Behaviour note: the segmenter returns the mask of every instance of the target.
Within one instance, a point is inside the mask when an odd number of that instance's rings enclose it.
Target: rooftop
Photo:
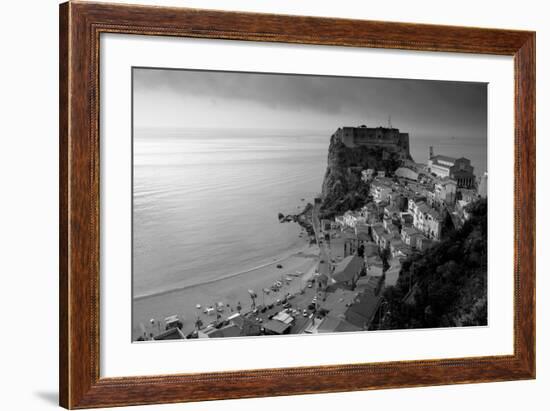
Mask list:
[[[403,227],[402,230],[403,233],[405,233],[405,235],[411,235],[416,234],[421,232],[414,227]]]
[[[276,334],[282,334],[286,332],[291,326],[291,324],[286,324],[277,320],[270,320],[264,324],[263,327],[264,329],[272,332]]]
[[[342,332],[349,331],[360,331],[361,329],[346,321],[342,319],[331,316],[326,316],[317,329],[319,333]]]
[[[241,329],[235,324],[231,323],[227,325],[220,328],[212,328],[204,331],[205,335],[210,338],[232,337],[241,336]]]
[[[355,254],[346,257],[336,265],[334,273],[332,274],[332,278],[337,282],[346,282],[351,280],[358,274],[362,267],[363,260]]]
[[[358,297],[360,299],[364,299],[365,293],[372,295],[374,295],[379,285],[382,276],[374,276],[370,275],[361,278],[357,283],[357,289],[361,289],[363,294],[359,294]]]
[[[335,288],[332,292],[327,292],[322,302],[321,303],[321,307],[329,311],[331,315],[336,317],[344,314],[350,304],[351,305],[353,303],[357,295],[355,291],[339,288]]]
[[[418,208],[421,213],[426,213],[426,214],[430,212],[430,210],[432,210],[426,203],[422,202],[421,202],[417,204]]]
[[[376,296],[368,292],[361,295],[360,302],[352,305],[345,313],[345,319],[349,322],[357,327],[368,328],[378,308],[381,298],[380,296]]]
[[[384,230],[383,226],[379,224],[372,226],[372,230],[375,231],[378,236],[381,236],[383,234]]]
[[[449,156],[441,155],[436,155],[430,158],[433,161],[443,161],[450,162],[454,163],[457,159]]]

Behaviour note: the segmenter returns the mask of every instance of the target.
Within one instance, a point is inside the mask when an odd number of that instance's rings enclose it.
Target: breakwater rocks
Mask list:
[[[291,214],[285,215],[282,213],[278,213],[278,218],[280,223],[293,222],[299,224],[307,233],[310,238],[310,243],[315,243],[315,233],[312,221],[313,215],[313,205],[309,202],[305,207],[300,213],[296,214]]]

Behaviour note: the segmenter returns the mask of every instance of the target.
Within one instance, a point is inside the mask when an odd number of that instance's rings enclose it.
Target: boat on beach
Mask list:
[[[174,328],[178,328],[179,329],[183,328],[183,319],[179,320],[181,319],[177,316],[179,315],[173,315],[171,316],[164,318],[165,328],[167,330]]]

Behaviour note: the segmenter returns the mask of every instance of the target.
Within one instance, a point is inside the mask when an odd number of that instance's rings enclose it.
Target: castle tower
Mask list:
[[[430,160],[433,156],[433,146],[429,146],[429,158]]]

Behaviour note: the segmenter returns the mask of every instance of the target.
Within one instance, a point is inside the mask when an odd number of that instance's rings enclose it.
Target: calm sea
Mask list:
[[[275,259],[290,255],[305,245],[306,239],[299,237],[300,228],[295,224],[279,224],[278,213],[295,213],[320,192],[325,169],[331,131],[232,130],[196,129],[137,129],[134,134],[133,263],[134,297],[141,297],[224,278],[271,262]],[[429,144],[433,145],[436,153],[470,158],[478,174],[481,168],[485,172],[487,154],[485,142],[478,139],[437,141],[411,137],[411,153],[417,162],[427,162]]]

